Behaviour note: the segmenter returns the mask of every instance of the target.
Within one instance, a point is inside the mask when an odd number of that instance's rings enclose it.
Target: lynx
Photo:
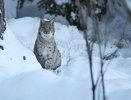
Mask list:
[[[54,70],[58,68],[61,64],[61,55],[57,47],[54,37],[54,33],[55,31],[54,26],[54,22],[46,20],[41,19],[39,30],[35,43],[34,50],[34,54],[35,54],[38,61],[41,65],[42,67],[46,69],[50,69]]]

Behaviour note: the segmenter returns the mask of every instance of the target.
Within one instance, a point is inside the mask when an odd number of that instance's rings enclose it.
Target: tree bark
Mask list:
[[[2,33],[3,35],[4,32],[6,27],[4,26],[6,26],[5,17],[5,13],[4,4],[4,0],[0,0],[0,38],[3,39]]]

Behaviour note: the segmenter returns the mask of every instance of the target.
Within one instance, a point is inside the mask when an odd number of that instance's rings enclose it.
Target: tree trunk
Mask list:
[[[4,0],[0,0],[0,38],[3,39],[2,33],[3,35],[4,32],[6,27],[4,26],[6,26],[5,17],[5,13],[4,4]]]

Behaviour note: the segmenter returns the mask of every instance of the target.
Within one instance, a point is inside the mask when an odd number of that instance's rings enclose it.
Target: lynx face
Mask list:
[[[43,38],[45,35],[53,36],[54,34],[54,23],[50,21],[42,20],[41,21],[40,30],[40,34]]]

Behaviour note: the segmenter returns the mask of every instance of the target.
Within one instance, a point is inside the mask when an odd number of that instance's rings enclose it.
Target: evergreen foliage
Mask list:
[[[44,9],[46,12],[47,13],[53,15],[60,15],[66,18],[71,25],[75,25],[80,29],[82,29],[80,25],[79,13],[78,12],[77,2],[76,1],[78,0],[71,0],[66,3],[64,3],[60,5],[55,2],[55,0],[41,0],[38,2],[38,6],[40,9]],[[92,2],[94,2],[94,6],[96,10],[100,10],[99,11],[97,14],[97,15],[99,18],[99,20],[101,20],[101,16],[105,14],[106,12],[106,8],[107,0],[80,0],[81,6],[84,11],[84,9],[88,9],[88,11],[92,11],[91,10],[89,10],[93,8],[89,7],[89,3]],[[88,12],[89,17],[90,15],[90,13],[92,12]]]
[[[60,15],[66,18],[71,25],[76,25],[80,30],[79,16],[78,17],[79,13],[78,15],[78,9],[76,5],[75,0],[71,0],[71,2],[60,4],[62,5],[58,5],[55,1],[56,0],[41,0],[38,2],[38,6],[40,9],[44,9],[46,12],[46,13],[57,16],[58,15]]]
[[[62,5],[57,4],[55,0],[41,0],[37,3],[40,10],[43,9],[44,9],[45,13],[48,14],[54,15],[57,16],[62,16],[66,18],[71,25],[74,25],[78,27],[78,29],[82,30],[82,27],[80,25],[80,21],[78,9],[77,2],[77,0],[68,0],[68,2],[64,3],[60,4]],[[105,14],[106,12],[106,8],[107,0],[79,0],[81,4],[82,9],[85,10],[83,9],[88,9],[88,13],[87,11],[86,14],[87,12],[89,17],[92,10],[93,9],[95,9],[97,13],[96,13],[99,19],[100,20],[101,20],[101,16]],[[18,0],[18,9],[22,8],[24,3],[26,2],[24,1],[28,1],[32,2],[35,0]],[[90,7],[90,2],[93,2],[94,8]]]

